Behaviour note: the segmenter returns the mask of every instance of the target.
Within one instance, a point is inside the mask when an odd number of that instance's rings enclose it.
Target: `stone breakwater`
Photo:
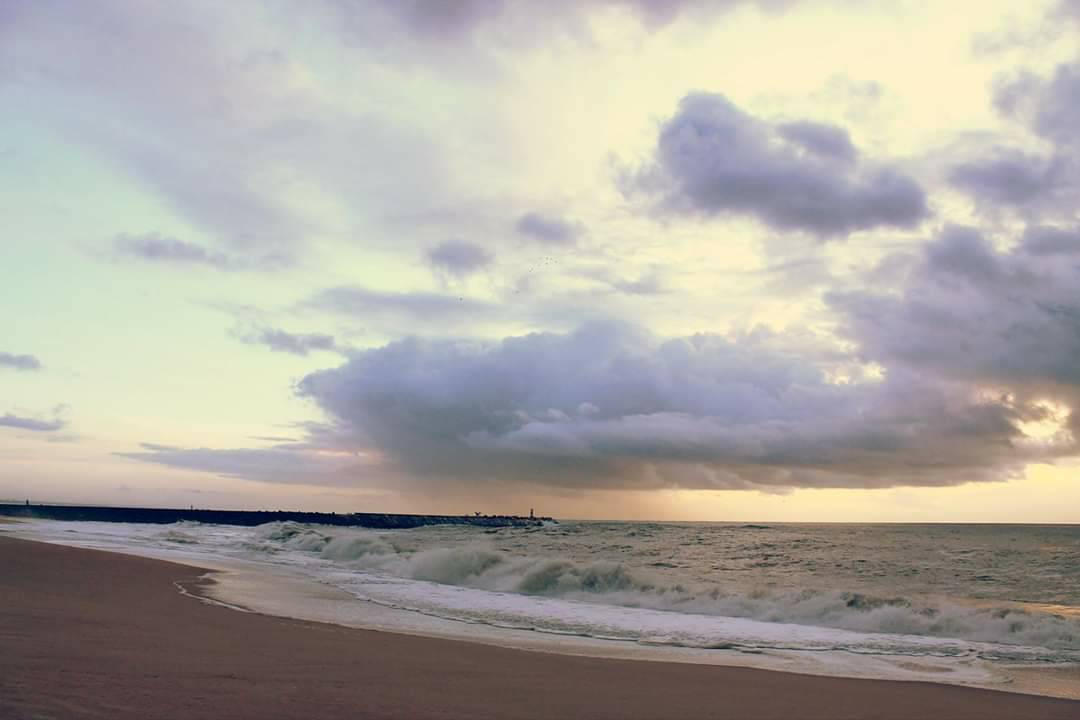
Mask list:
[[[111,507],[27,504],[0,504],[0,516],[77,521],[170,524],[182,521],[243,526],[256,526],[271,522],[290,522],[385,529],[404,529],[432,525],[469,525],[485,527],[531,527],[554,521],[549,517],[537,517],[502,515],[426,515],[371,513],[331,513],[284,511],[246,511]]]

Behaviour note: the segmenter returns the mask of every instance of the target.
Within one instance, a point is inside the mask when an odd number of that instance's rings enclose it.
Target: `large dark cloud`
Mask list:
[[[362,446],[372,448],[387,460],[383,469],[415,483],[480,483],[495,480],[563,487],[693,487],[697,488],[880,487],[900,485],[938,485],[1001,478],[1048,451],[1024,447],[1019,424],[1040,411],[1003,397],[976,397],[964,383],[934,382],[901,369],[881,380],[856,376],[849,382],[832,382],[812,348],[787,347],[783,337],[760,333],[734,341],[709,334],[662,341],[637,328],[607,323],[587,326],[570,334],[536,334],[489,343],[408,339],[357,354],[340,367],[307,375],[298,387]]]
[[[0,426],[13,428],[37,432],[53,432],[61,430],[65,425],[64,421],[58,418],[47,420],[16,415],[11,413],[6,413],[0,417]]]
[[[843,330],[858,343],[863,356],[891,367],[906,367],[916,371],[1063,402],[1072,408],[1080,394],[1080,234],[1074,229],[1039,227],[1030,228],[1012,250],[1000,252],[975,228],[948,227],[918,255],[898,291],[879,289],[830,294],[827,301],[841,315]]]
[[[720,94],[695,93],[683,98],[675,115],[662,125],[653,161],[624,178],[624,190],[630,194],[643,193],[658,199],[660,212],[701,216],[750,215],[778,230],[807,232],[825,238],[881,227],[915,228],[929,213],[925,194],[916,182],[897,168],[856,160],[856,154],[842,129],[820,124],[800,123],[772,123],[744,112]]]
[[[5,352],[0,352],[0,368],[10,368],[22,371],[35,371],[42,369],[42,364],[38,358],[29,354],[16,354]]]

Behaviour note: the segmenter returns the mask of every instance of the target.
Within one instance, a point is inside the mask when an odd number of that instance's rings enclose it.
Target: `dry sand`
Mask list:
[[[1080,702],[932,684],[814,677],[750,669],[562,656],[462,642],[367,631],[240,612],[206,604],[180,594],[176,583],[197,593],[201,569],[155,560],[0,537],[0,718],[114,718],[315,719],[330,718],[619,718],[784,718],[890,718],[999,719],[1080,718]]]

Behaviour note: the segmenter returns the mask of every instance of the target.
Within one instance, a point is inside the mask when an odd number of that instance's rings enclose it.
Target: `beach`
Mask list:
[[[204,569],[151,559],[0,537],[0,718],[301,718],[345,716],[361,718],[907,718],[1074,718],[1080,715],[1080,702],[927,683],[829,678],[741,668],[566,656],[448,640],[362,630],[236,611],[194,599],[206,582]]]

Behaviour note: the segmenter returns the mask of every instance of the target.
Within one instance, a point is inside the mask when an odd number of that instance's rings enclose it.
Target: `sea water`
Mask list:
[[[1072,696],[1080,691],[1080,526],[1015,525],[771,524],[565,522],[538,527],[489,529],[466,526],[433,526],[407,530],[381,531],[277,522],[253,528],[187,523],[166,526],[38,521],[4,529],[51,541],[205,562],[228,561],[303,577],[338,591],[340,613],[359,625],[513,643],[513,631],[589,641],[576,649],[602,654],[606,644],[657,650],[655,657],[699,661],[739,654],[813,658],[814,663],[791,667],[852,675],[853,658],[867,667],[955,674],[977,684],[989,677],[985,668],[1044,669]],[[305,618],[304,595],[293,595],[287,614]]]

